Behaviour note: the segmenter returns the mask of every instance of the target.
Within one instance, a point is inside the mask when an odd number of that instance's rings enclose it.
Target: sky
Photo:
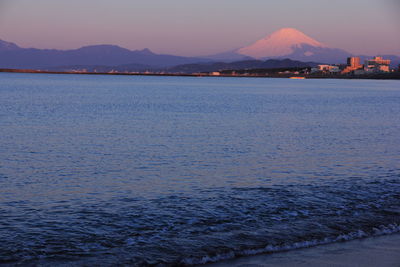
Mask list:
[[[127,0],[0,0],[0,40],[13,42],[22,47],[72,49],[87,45],[100,44],[115,44],[132,50],[148,48],[157,53],[191,56],[209,55],[239,48],[250,44],[281,28],[292,27],[331,47],[344,49],[354,54],[362,55],[391,54],[400,55],[400,0],[246,0],[149,0],[145,1]]]

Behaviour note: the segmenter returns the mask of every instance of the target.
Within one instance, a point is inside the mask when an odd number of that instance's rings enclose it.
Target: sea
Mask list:
[[[389,235],[400,231],[400,81],[325,79],[298,80],[266,78],[187,77],[108,75],[71,75],[0,73],[0,263],[7,266],[187,266],[215,262],[247,255],[277,252],[380,235]]]

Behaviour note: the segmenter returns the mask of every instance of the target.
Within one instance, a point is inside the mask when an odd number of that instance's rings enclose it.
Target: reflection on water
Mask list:
[[[0,74],[0,239],[0,261],[11,263],[91,263],[116,264],[198,263],[238,255],[266,251],[265,247],[273,248],[290,247],[312,241],[316,243],[398,231],[400,220],[400,116],[400,90],[398,81],[308,80],[155,77],[11,74]]]

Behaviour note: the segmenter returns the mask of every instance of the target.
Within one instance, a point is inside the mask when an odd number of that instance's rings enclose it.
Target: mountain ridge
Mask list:
[[[207,62],[211,59],[178,56],[162,54],[157,54],[146,48],[142,50],[131,50],[115,45],[104,44],[84,46],[76,49],[66,50],[48,49],[26,48],[22,48],[13,43],[0,40],[0,68],[22,68],[45,69],[61,66],[86,65],[102,65],[111,66],[129,64],[136,64],[157,67],[169,67],[182,64]]]
[[[15,50],[20,49],[20,47],[14,43],[1,40],[0,41],[0,51],[4,51]]]
[[[315,62],[305,62],[297,61],[289,59],[280,59],[258,60],[253,59],[251,60],[246,60],[230,62],[221,62],[198,64],[189,64],[176,66],[171,68],[167,69],[168,72],[175,73],[184,73],[209,72],[229,70],[257,69],[262,69],[285,68],[292,68],[299,67],[303,68],[310,67],[314,67],[319,64]]]

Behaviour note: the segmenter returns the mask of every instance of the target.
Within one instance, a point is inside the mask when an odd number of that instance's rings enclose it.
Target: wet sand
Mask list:
[[[325,266],[334,267],[355,266],[400,267],[400,234],[393,234],[391,235],[383,236],[337,243],[279,253],[252,256],[229,260],[213,264],[205,265],[211,267],[221,267],[230,266],[237,267],[282,266],[294,266],[298,267],[313,266]]]

